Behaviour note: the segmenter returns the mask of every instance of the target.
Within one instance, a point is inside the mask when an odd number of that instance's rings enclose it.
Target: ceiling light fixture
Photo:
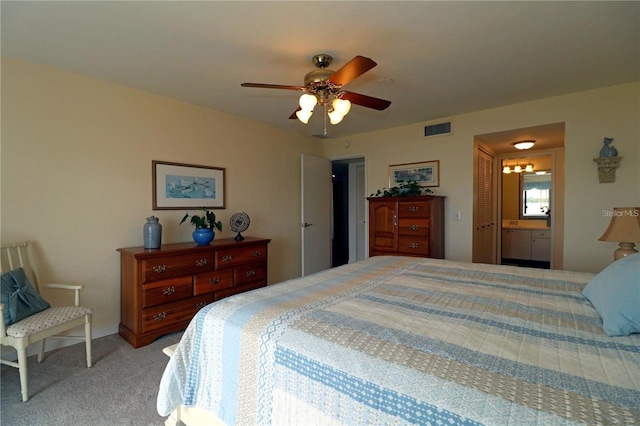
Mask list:
[[[532,148],[535,144],[535,140],[522,140],[524,141],[520,141],[513,143],[514,147],[519,150],[526,150]]]
[[[306,93],[301,96],[299,101],[300,109],[296,113],[297,118],[303,123],[307,124],[311,116],[316,105],[324,106],[330,119],[330,123],[334,125],[340,123],[350,110],[351,106],[351,101],[340,98],[341,92],[334,93],[329,90],[320,90],[315,94]]]
[[[351,107],[351,103],[381,111],[387,108],[391,103],[390,101],[343,90],[343,86],[376,66],[376,62],[369,58],[358,55],[338,70],[334,71],[327,68],[331,63],[333,59],[330,55],[322,53],[313,56],[312,63],[318,68],[306,74],[304,78],[304,85],[299,86],[257,83],[242,83],[241,87],[266,88],[302,91],[299,101],[299,106],[294,114],[290,114],[290,119],[298,118],[302,123],[307,124],[313,113],[314,108],[319,104],[323,109],[324,129],[323,136],[327,134],[326,127],[327,117],[333,125],[340,123],[349,112]],[[392,79],[382,79],[383,84],[390,84]]]

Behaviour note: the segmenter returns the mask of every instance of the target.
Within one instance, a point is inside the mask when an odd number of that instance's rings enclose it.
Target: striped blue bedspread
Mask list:
[[[640,424],[640,335],[610,338],[604,333],[598,313],[580,293],[592,274],[454,262],[443,260],[380,256],[221,300],[202,309],[190,324],[163,374],[157,402],[158,414],[166,416],[180,404],[207,409],[227,424],[251,425],[274,424],[337,424],[354,425],[377,424],[488,425],[511,424]]]

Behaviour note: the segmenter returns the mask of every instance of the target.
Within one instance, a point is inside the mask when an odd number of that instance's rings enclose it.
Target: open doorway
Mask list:
[[[531,156],[507,159],[502,159],[501,163],[501,200],[501,210],[502,220],[500,226],[502,243],[500,257],[502,264],[550,269],[551,265],[552,251],[551,238],[553,231],[552,211],[555,214],[553,183],[553,155],[536,155],[531,152]]]
[[[487,190],[495,191],[495,197],[491,197],[490,222],[494,226],[489,228],[496,243],[493,247],[486,243],[482,250],[491,250],[493,254],[491,261],[476,259],[475,253],[483,251],[475,248],[482,246],[483,241],[491,241],[476,230],[474,234],[474,262],[493,263],[504,263],[526,266],[548,267],[562,270],[563,262],[564,206],[564,151],[565,123],[554,123],[534,127],[502,131],[475,136],[475,143],[486,148],[490,154],[492,175],[496,177],[491,185],[486,185]],[[483,217],[475,211],[488,210],[487,206],[479,202],[487,198],[475,193],[479,190],[474,188],[474,227],[476,217]],[[536,171],[548,173],[547,183],[537,183],[541,178],[524,180],[524,176],[534,176]],[[517,141],[535,141],[532,148],[520,151],[514,145]],[[473,183],[479,181],[481,167],[476,169]],[[476,164],[480,158],[480,150],[476,150]],[[540,189],[546,197],[540,198]],[[505,173],[507,165],[511,173]]]
[[[366,255],[365,246],[366,221],[365,174],[365,157],[352,158],[333,160],[332,165],[333,195],[332,200],[332,267],[334,267],[364,259]]]

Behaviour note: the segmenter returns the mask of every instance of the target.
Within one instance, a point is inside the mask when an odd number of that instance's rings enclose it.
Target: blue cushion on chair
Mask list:
[[[49,308],[50,304],[43,298],[38,293],[35,288],[29,281],[23,268],[19,268],[2,274],[0,278],[1,284],[1,295],[0,302],[4,304],[4,321],[6,325],[11,325],[31,315]]]
[[[591,303],[598,312],[603,322],[603,328],[608,336],[615,336],[628,335],[634,333],[640,333],[640,253],[636,253],[618,260],[611,264],[589,281],[582,293]]]

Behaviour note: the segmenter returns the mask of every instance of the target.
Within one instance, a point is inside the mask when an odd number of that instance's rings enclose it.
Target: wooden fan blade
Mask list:
[[[379,110],[383,110],[387,108],[391,103],[391,101],[381,99],[357,93],[351,92],[343,92],[342,98],[350,101],[351,103],[374,109]]]
[[[305,90],[305,87],[301,86],[279,85],[273,84],[249,83],[242,83],[241,85],[242,87],[263,88],[281,89],[290,90],[302,91]]]
[[[344,85],[368,71],[377,65],[377,63],[369,58],[361,56],[356,56],[350,61],[330,76],[328,80],[332,83],[338,85]]]

